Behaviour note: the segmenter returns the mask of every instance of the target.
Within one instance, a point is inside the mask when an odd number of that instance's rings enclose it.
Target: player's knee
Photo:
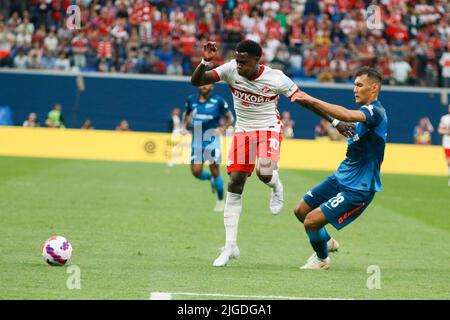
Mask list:
[[[294,209],[294,214],[299,221],[303,223],[305,219],[306,213],[302,211],[302,209],[300,205],[297,205]]]
[[[320,224],[313,218],[310,216],[306,215],[303,222],[305,230],[308,231],[313,231],[317,230],[321,228]]]
[[[238,194],[242,194],[246,180],[248,175],[247,173],[237,172],[233,172],[229,175],[230,179],[228,185],[228,192],[230,192]]]
[[[238,194],[242,194],[244,188],[245,182],[245,178],[242,176],[238,174],[236,175],[232,175],[230,176],[230,180],[228,184],[228,191],[234,193]]]
[[[202,169],[192,168],[191,171],[193,176],[197,178],[199,178],[202,172]]]
[[[228,191],[234,193],[238,194],[242,194],[244,186],[244,183],[239,180],[230,180],[228,184]]]
[[[263,182],[266,184],[270,182],[272,178],[272,175],[262,175],[258,174],[258,178]]]
[[[298,220],[303,223],[307,215],[311,210],[311,208],[305,203],[303,199],[297,204],[297,205],[294,209],[294,213]]]

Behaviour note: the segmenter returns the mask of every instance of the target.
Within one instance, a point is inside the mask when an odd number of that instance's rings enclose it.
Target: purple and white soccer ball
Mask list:
[[[56,266],[63,266],[69,263],[72,256],[72,246],[66,238],[62,236],[53,236],[46,240],[42,248],[42,254],[43,258],[49,265]]]

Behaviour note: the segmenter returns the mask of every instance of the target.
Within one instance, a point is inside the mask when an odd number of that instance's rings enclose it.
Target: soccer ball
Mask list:
[[[53,236],[46,240],[42,248],[42,254],[43,258],[49,265],[56,266],[63,266],[67,264],[70,260],[72,256],[72,246],[66,238],[62,236]]]

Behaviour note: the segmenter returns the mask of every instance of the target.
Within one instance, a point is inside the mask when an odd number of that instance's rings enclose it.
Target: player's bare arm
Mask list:
[[[366,116],[362,111],[356,110],[351,110],[341,106],[333,104],[328,103],[319,99],[313,97],[309,95],[304,92],[297,92],[291,99],[291,101],[300,103],[301,105],[324,112],[333,117],[339,120],[347,122],[362,122],[366,121]]]
[[[229,111],[225,113],[225,122],[223,126],[224,127],[221,127],[217,128],[217,134],[221,134],[224,131],[229,127],[233,125],[233,116],[231,112]]]
[[[212,71],[207,71],[207,65],[201,62],[194,71],[191,77],[191,84],[195,86],[200,86],[208,84],[212,84],[218,81],[216,77]],[[203,59],[205,62],[210,62],[216,55],[218,50],[215,42],[207,42],[202,49],[204,54]]]
[[[187,123],[191,116],[191,113],[183,112],[181,123],[180,125],[181,129],[181,133],[184,134],[188,133],[187,128]]]
[[[311,104],[305,102],[301,102],[297,100],[296,99],[299,93],[296,93],[291,99],[292,102],[295,102],[312,111],[332,124],[335,119],[327,113],[319,108],[315,107]],[[341,121],[336,125],[335,126],[336,128],[344,137],[349,138],[353,137],[355,133],[354,131],[356,127],[354,123]]]

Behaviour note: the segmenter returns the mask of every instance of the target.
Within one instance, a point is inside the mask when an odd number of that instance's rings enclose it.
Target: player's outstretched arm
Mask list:
[[[355,128],[356,128],[355,124],[351,122],[339,121],[334,118],[329,114],[325,111],[319,108],[314,106],[313,104],[307,103],[305,101],[296,99],[299,97],[299,93],[296,93],[291,99],[292,102],[295,102],[312,111],[332,124],[344,137],[349,138],[353,137],[355,133]]]
[[[333,104],[328,103],[319,99],[313,97],[309,95],[304,92],[297,92],[291,99],[291,101],[299,103],[310,108],[319,110],[326,113],[331,116],[339,120],[347,122],[362,122],[366,121],[366,116],[362,111],[356,110],[351,110],[341,106]]]
[[[202,63],[200,63],[194,71],[191,77],[191,84],[195,86],[200,86],[214,83],[218,81],[216,77],[212,71],[206,71],[208,64],[215,56],[218,50],[216,46],[215,42],[207,42],[203,48],[204,55]]]

